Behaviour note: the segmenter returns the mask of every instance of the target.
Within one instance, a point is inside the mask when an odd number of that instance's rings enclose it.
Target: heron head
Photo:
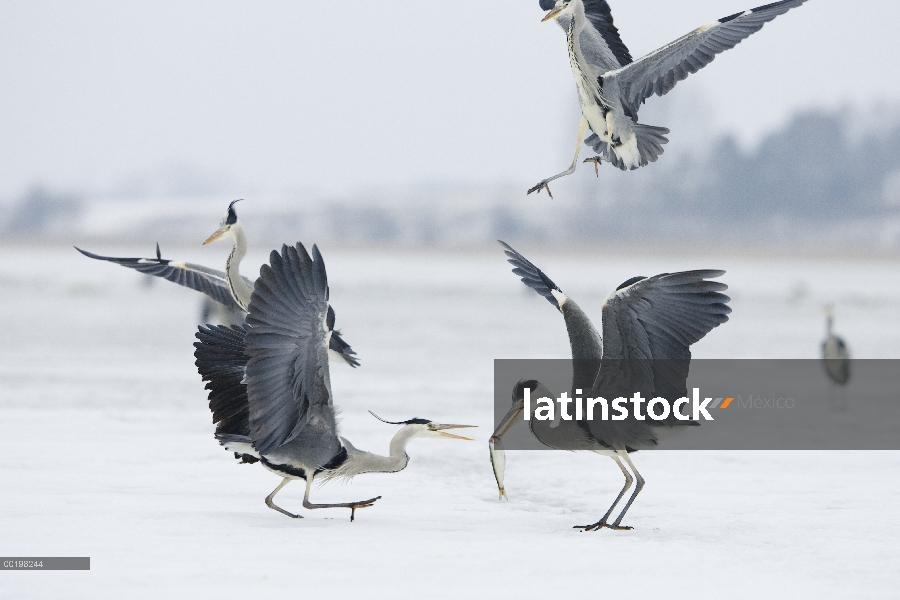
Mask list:
[[[520,380],[513,389],[512,398],[512,406],[500,422],[494,432],[492,436],[498,438],[504,435],[514,424],[517,417],[521,414],[524,409],[524,398],[526,388],[532,396],[541,384],[535,380]]]
[[[418,437],[448,439],[456,439],[472,441],[472,438],[465,437],[449,433],[445,430],[453,429],[477,427],[471,425],[445,424],[434,422],[427,419],[419,418],[413,418],[405,421],[397,422],[386,421],[371,411],[369,411],[374,417],[388,424],[402,425],[412,433],[412,437]]]
[[[566,14],[571,14],[574,9],[574,0],[545,0],[540,0],[540,7],[544,10],[550,11],[543,17],[542,22],[558,18]]]
[[[226,237],[234,237],[234,228],[238,222],[238,218],[233,205],[243,199],[237,199],[230,203],[226,212],[221,221],[220,226],[213,234],[209,236],[203,244],[204,245],[208,244]]]

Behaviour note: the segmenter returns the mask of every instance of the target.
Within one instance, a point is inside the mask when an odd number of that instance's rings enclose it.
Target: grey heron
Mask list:
[[[188,262],[162,259],[159,244],[156,244],[156,258],[125,258],[101,256],[75,247],[78,251],[87,257],[110,262],[170,281],[202,293],[222,307],[224,318],[232,324],[242,324],[253,292],[253,282],[239,273],[240,262],[247,255],[248,247],[246,232],[236,213],[234,206],[239,199],[230,203],[218,229],[205,240],[204,245],[218,240],[230,238],[235,242],[226,262],[225,272]],[[355,351],[342,338],[339,331],[335,330],[331,336],[330,349],[348,365],[356,368],[360,363]],[[203,312],[204,319],[211,314],[206,303]],[[331,321],[335,319],[334,311],[329,307]]]
[[[293,479],[303,479],[307,483],[302,506],[308,509],[350,508],[352,522],[356,509],[371,506],[379,497],[349,503],[313,504],[308,500],[313,482],[353,477],[363,473],[388,473],[402,471],[408,464],[407,446],[414,438],[465,439],[446,431],[472,426],[443,424],[419,418],[391,423],[402,426],[389,443],[389,456],[382,456],[358,449],[338,434],[329,371],[329,339],[333,334],[327,276],[322,256],[314,244],[310,257],[302,243],[293,247],[283,246],[280,252],[272,251],[269,264],[262,267],[251,297],[247,321],[242,327],[201,326],[195,344],[196,365],[209,390],[209,403],[219,442],[244,462],[258,462],[284,479],[264,501],[271,508],[293,518],[301,517],[274,504],[274,496]]]
[[[732,48],[776,17],[801,4],[807,0],[784,0],[728,16],[703,26],[637,60],[633,60],[614,23],[609,6],[605,0],[540,0],[541,8],[549,11],[542,20],[555,20],[566,33],[568,52],[582,113],[578,128],[574,158],[568,169],[542,181],[528,190],[529,194],[545,188],[550,195],[549,182],[575,172],[582,142],[592,147],[598,155],[584,162],[595,162],[595,170],[603,159],[622,170],[632,170],[656,161],[667,141],[668,128],[638,124],[638,108],[653,94],[662,96],[672,90],[678,82],[712,62],[717,54]]]
[[[640,391],[647,398],[662,397],[670,403],[687,395],[686,384],[691,356],[690,347],[714,328],[728,320],[730,298],[720,292],[727,289],[726,284],[708,280],[725,274],[719,270],[700,270],[631,278],[622,284],[604,300],[602,312],[602,337],[581,308],[536,266],[507,244],[501,241],[514,273],[529,287],[545,298],[562,314],[568,334],[573,362],[572,398],[585,394],[613,398]],[[625,476],[625,484],[615,500],[599,521],[590,525],[576,527],[584,530],[629,529],[620,522],[646,483],[629,457],[629,452],[656,447],[658,441],[696,423],[671,418],[661,421],[628,419],[623,421],[592,421],[560,420],[555,423],[533,418],[528,421],[532,434],[543,444],[551,448],[592,451],[612,458]],[[512,406],[492,435],[492,459],[496,456],[500,438],[513,426],[524,409],[524,395],[526,388],[537,397],[553,395],[537,380],[524,380],[514,387]],[[607,521],[633,481],[626,464],[634,475],[637,487],[612,525]],[[495,468],[495,476],[503,493],[502,468],[506,457],[499,457],[500,469]]]
[[[821,346],[821,352],[828,378],[837,386],[844,386],[848,383],[850,376],[850,357],[849,350],[843,339],[835,334],[833,330],[834,312],[832,304],[825,307],[826,319],[826,337]]]

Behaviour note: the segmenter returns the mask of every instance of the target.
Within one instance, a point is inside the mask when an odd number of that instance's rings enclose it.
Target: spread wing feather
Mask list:
[[[603,311],[604,364],[595,387],[605,389],[619,386],[646,394],[648,398],[661,397],[673,400],[686,394],[686,384],[691,356],[690,345],[702,339],[710,330],[727,321],[731,310],[727,305],[731,298],[721,292],[727,289],[726,284],[707,280],[724,275],[724,270],[697,270],[644,278],[612,293],[605,301]]]
[[[548,300],[553,306],[559,310],[559,306],[558,302],[551,292],[551,290],[559,290],[558,286],[554,283],[537,267],[505,242],[498,240],[507,256],[507,261],[514,267],[511,272],[520,277],[522,282],[527,286],[533,289],[540,295]]]
[[[124,258],[101,256],[75,247],[79,252],[90,258],[111,262],[150,275],[156,276],[202,293],[232,310],[244,315],[244,309],[233,299],[228,286],[225,272],[191,263],[161,259],[157,245],[157,258]],[[339,354],[352,367],[359,366],[360,362],[351,346],[343,340],[339,332],[335,331],[330,342],[330,348]],[[248,286],[253,287],[254,282],[243,276],[241,277]]]
[[[75,247],[79,252],[90,258],[112,262],[137,271],[165,279],[202,293],[227,307],[243,311],[231,296],[224,272],[191,263],[162,259],[159,255],[159,249],[157,245],[157,258],[122,258],[101,256]],[[253,282],[244,277],[244,281],[252,288]]]
[[[637,114],[640,105],[653,94],[661,96],[673,89],[676,84],[707,65],[720,53],[732,48],[745,39],[762,28],[766,23],[802,4],[807,0],[783,0],[729,16],[699,28],[667,45],[617,70],[603,75],[603,85],[613,79],[617,80],[622,103],[629,114]]]
[[[316,435],[336,436],[327,353],[330,335],[327,328],[328,288],[324,262],[315,245],[311,256],[299,242],[295,247],[282,246],[281,253],[273,251],[270,256],[270,264],[262,266],[250,304],[247,323],[250,327],[246,335],[246,352],[249,357],[246,374],[249,409],[250,436],[260,454],[266,454],[293,440],[306,431],[314,428]]]

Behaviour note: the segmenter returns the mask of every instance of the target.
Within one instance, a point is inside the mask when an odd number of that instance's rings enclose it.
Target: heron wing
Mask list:
[[[313,246],[311,258],[302,244],[297,243],[295,247],[282,246],[281,253],[273,251],[270,256],[270,264],[262,266],[250,304],[247,323],[250,327],[246,335],[246,352],[249,357],[246,373],[249,407],[250,436],[260,454],[266,454],[295,439],[307,429],[314,429],[317,435],[337,436],[331,393],[327,350],[329,334],[327,323],[329,291],[324,263],[317,247]]]
[[[553,296],[552,291],[562,292],[541,270],[506,243],[500,241],[508,258],[508,262],[514,266],[513,273],[519,276],[523,282],[549,301],[563,313],[572,353],[572,358],[575,362],[573,382],[576,388],[588,387],[593,382],[599,366],[599,361],[603,354],[603,342],[587,315],[570,299],[565,301],[566,311],[561,310],[557,299]]]
[[[209,390],[208,398],[217,434],[249,435],[249,409],[246,385],[243,381],[248,357],[245,351],[245,326],[200,326],[196,335],[199,341],[194,343],[195,349],[195,364],[203,380],[207,382],[205,389]]]
[[[228,286],[226,273],[214,269],[191,263],[155,258],[124,258],[100,256],[76,247],[79,252],[90,258],[112,262],[146,274],[156,276],[203,293],[213,300],[222,304],[232,311],[236,311],[240,314],[245,314],[244,310],[233,298]],[[339,354],[352,367],[359,366],[360,361],[352,347],[335,331],[330,343],[330,348]],[[245,283],[252,288],[255,282],[242,276]]]
[[[606,0],[583,0],[583,4],[586,21],[580,34],[578,42],[582,55],[600,74],[620,68],[632,62],[632,58],[627,48],[621,39],[618,30],[614,24],[610,8]],[[568,31],[571,24],[571,15],[558,18],[557,23],[564,31]],[[552,10],[555,4],[555,0],[541,0],[540,5],[543,10]]]
[[[586,22],[578,41],[583,56],[600,74],[629,65],[633,60],[627,47],[622,41],[618,31],[614,24],[610,8],[606,0],[583,0]]]
[[[229,290],[225,273],[220,271],[192,263],[155,258],[124,258],[100,256],[76,247],[79,252],[90,258],[112,262],[131,269],[168,280],[202,293],[227,307],[243,311],[233,298]],[[244,281],[252,287],[254,283],[245,277]]]
[[[807,0],[783,0],[731,15],[701,27],[692,32],[620,69],[603,75],[603,84],[614,78],[618,83],[622,104],[631,115],[636,115],[640,105],[653,94],[661,96],[669,92],[679,82],[712,62],[717,54],[732,48],[752,34],[758,31],[768,22],[791,9],[802,5]]]
[[[703,338],[711,329],[728,320],[730,297],[720,293],[728,288],[725,284],[707,280],[724,275],[724,270],[697,270],[631,280],[610,295],[604,302],[602,327],[604,342],[603,364],[598,380],[599,387],[611,385],[614,381],[632,390],[673,400],[684,395],[691,356],[690,345]]]
[[[560,308],[556,298],[552,295],[551,290],[559,290],[558,286],[549,279],[541,270],[506,243],[501,240],[497,240],[503,246],[508,262],[514,267],[511,272],[520,277],[522,282],[527,286],[533,289],[540,295],[545,298],[558,310]]]

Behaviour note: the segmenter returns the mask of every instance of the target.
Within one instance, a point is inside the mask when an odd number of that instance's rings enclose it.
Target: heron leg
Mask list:
[[[594,163],[595,171],[595,175],[599,178],[599,165],[602,163],[601,156],[593,156],[595,157],[588,158],[583,161],[585,163],[591,162]]]
[[[548,186],[549,182],[553,181],[559,178],[572,174],[576,169],[578,159],[582,143],[589,128],[589,123],[583,114],[579,123],[576,144],[575,154],[571,165],[567,170],[557,174],[542,181],[528,190],[527,195],[536,192],[540,192],[540,190],[545,189],[552,200],[552,194]]]
[[[367,500],[347,503],[319,504],[314,504],[309,501],[309,496],[311,489],[313,477],[309,477],[304,495],[303,506],[308,509],[335,508],[351,508],[351,523],[355,517],[355,510],[358,508],[372,507],[373,503],[382,497],[380,496]]]
[[[623,458],[631,469],[636,478],[636,485],[635,490],[624,508],[615,521],[610,527],[613,529],[632,529],[632,527],[622,526],[620,524],[624,516],[644,486],[645,481],[633,464],[628,455],[627,451],[623,450],[617,450],[617,454]]]
[[[607,523],[609,517],[626,492],[631,486],[633,480],[631,475],[625,467],[617,455],[609,455],[619,467],[625,477],[625,483],[615,500],[600,520],[592,525],[578,526],[574,526],[574,528],[586,531],[595,531],[605,527],[610,527]]]
[[[273,499],[278,492],[292,480],[286,477],[275,489],[275,490],[266,497],[265,502],[268,507],[288,516],[294,518],[304,518],[300,515],[294,514],[287,511],[274,504]]]

